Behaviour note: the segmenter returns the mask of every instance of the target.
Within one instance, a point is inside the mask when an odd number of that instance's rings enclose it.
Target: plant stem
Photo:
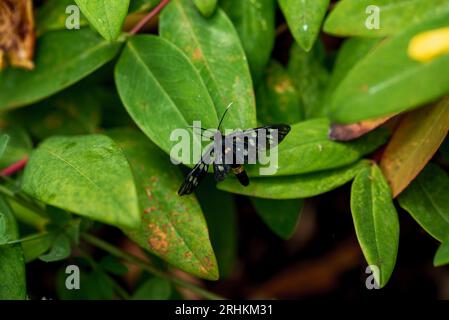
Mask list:
[[[220,296],[206,290],[202,288],[198,287],[191,283],[178,278],[156,268],[145,261],[139,258],[119,249],[100,239],[90,234],[85,233],[81,236],[85,241],[109,253],[114,256],[128,261],[140,267],[144,270],[158,277],[163,278],[175,284],[186,288],[198,294],[207,299],[214,300],[220,300],[225,299]]]
[[[140,21],[130,32],[130,35],[135,35],[155,16],[171,1],[169,0],[162,0],[159,4]]]
[[[22,197],[17,193],[3,185],[0,185],[0,194],[2,194],[7,197],[15,201],[19,204],[36,213],[44,217],[48,217],[46,211],[35,204]]]
[[[10,176],[19,171],[25,167],[28,161],[28,156],[26,156],[26,157],[12,164],[6,168],[1,171],[1,175],[6,176]]]

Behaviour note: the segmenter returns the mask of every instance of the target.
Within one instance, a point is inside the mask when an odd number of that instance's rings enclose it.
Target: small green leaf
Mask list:
[[[27,157],[31,153],[32,147],[32,142],[27,132],[20,125],[14,124],[10,124],[0,128],[0,134],[9,136],[9,139],[7,147],[4,151],[3,155],[0,160],[0,168],[5,168]]]
[[[131,39],[127,44],[116,67],[115,78],[120,96],[127,110],[134,120],[146,135],[163,150],[169,154],[172,149],[178,142],[171,139],[172,130],[193,125],[193,121],[201,121],[201,126],[208,128],[216,128],[218,124],[218,117],[209,94],[198,73],[181,51],[167,41],[159,37],[151,36],[139,36]],[[198,135],[193,134],[193,140],[195,144],[201,143]]]
[[[67,28],[66,23],[67,21],[74,22],[77,17],[77,12],[75,7],[76,5],[74,0],[48,0],[43,3],[43,5],[38,7],[36,11],[36,32],[39,37],[46,33],[50,31],[62,30]],[[81,13],[79,16],[79,26],[82,27],[87,25],[88,23],[84,16]]]
[[[439,241],[445,240],[449,234],[449,204],[447,200],[447,192],[449,189],[449,178],[445,172],[437,166],[429,163],[422,172],[402,194],[398,198],[400,206],[404,209],[431,235]]]
[[[339,142],[330,140],[328,136],[330,125],[328,119],[313,119],[293,125],[291,131],[277,149],[278,153],[277,164],[274,160],[268,164],[259,164],[248,167],[248,173],[252,176],[257,176],[261,174],[260,168],[269,169],[273,169],[273,175],[290,175],[307,173],[336,168],[354,163],[364,155],[370,153],[378,148],[386,142],[389,134],[383,130],[379,130],[366,135],[356,140],[349,142]]]
[[[252,198],[251,200],[258,214],[270,229],[280,237],[284,239],[289,239],[293,234],[298,224],[303,204],[303,200],[274,200],[268,199]]]
[[[89,22],[106,40],[111,41],[116,40],[120,34],[125,19],[128,11],[130,0],[75,0],[83,13]]]
[[[128,268],[116,258],[113,256],[108,255],[101,259],[101,260],[99,264],[103,269],[104,270],[115,275],[122,276],[124,275],[128,272]]]
[[[329,6],[330,0],[278,0],[281,9],[287,21],[289,27],[296,41],[304,50],[309,51],[311,50],[320,32],[322,22]]]
[[[290,77],[281,64],[273,60],[266,71],[265,78],[257,90],[257,102],[258,120],[265,124],[285,123],[290,124],[297,123],[303,119],[303,112],[301,103],[297,92]]]
[[[193,1],[200,12],[206,17],[210,17],[214,12],[217,6],[217,4],[218,0],[193,0]]]
[[[25,260],[26,264],[27,263],[31,262],[43,255],[50,249],[54,241],[54,234],[48,233],[41,236],[33,240],[25,241],[21,243]]]
[[[132,297],[133,300],[167,300],[171,297],[172,289],[171,284],[167,280],[155,277],[153,277],[143,283],[136,291]]]
[[[297,45],[293,45],[290,54],[290,59],[288,65],[288,72],[296,88],[304,109],[304,113],[305,119],[316,118],[327,116],[327,111],[322,101],[324,96],[329,79],[329,73],[324,64],[324,49],[320,43],[318,43],[311,52],[306,52]]]
[[[185,53],[192,63],[199,71],[207,87],[215,105],[219,117],[223,114],[228,105],[234,103],[223,124],[223,129],[251,128],[256,126],[256,117],[255,100],[250,72],[245,54],[238,36],[231,22],[224,12],[220,9],[209,19],[202,16],[196,9],[191,1],[177,0],[172,0],[162,13],[159,27],[161,36],[175,44]],[[183,75],[183,79],[188,78]]]
[[[253,0],[249,1],[233,0],[221,0],[220,5],[232,21],[240,38],[248,60],[253,77],[254,82],[258,83],[268,62],[269,62],[271,53],[273,49],[275,40],[275,24],[276,4],[276,0]]]
[[[13,245],[7,245],[0,247],[0,300],[17,300],[26,298],[26,289],[25,264],[22,249],[19,243]],[[10,207],[3,197],[0,197],[0,237],[2,240],[11,241],[17,240],[19,236],[15,219]]]
[[[9,68],[0,73],[0,110],[6,110],[30,104],[38,101],[66,88],[90,74],[107,62],[113,59],[120,47],[119,43],[112,44],[102,39],[88,29],[80,30],[67,30],[51,32],[40,38],[35,60],[35,69],[31,71]]]
[[[138,208],[136,191],[131,170],[127,161],[122,152],[109,137],[101,135],[91,135],[89,136],[65,137],[57,137],[51,138],[42,143],[32,155],[26,168],[22,185],[23,190],[31,196],[45,203],[106,223],[117,226],[132,227],[140,224],[140,214]]]
[[[449,264],[449,241],[446,240],[440,245],[436,253],[433,261],[433,265],[436,267],[438,267]]]
[[[69,238],[65,235],[64,234],[60,234],[60,235],[54,238],[49,252],[40,256],[39,255],[39,259],[45,262],[54,262],[58,261],[63,260],[69,257],[71,252],[71,247]]]
[[[424,0],[343,0],[339,1],[326,20],[324,26],[324,31],[331,34],[339,36],[380,37],[394,35],[410,25],[416,24],[436,15],[449,11],[449,2],[446,0],[434,0],[432,1]],[[376,28],[376,18],[379,23],[379,28]]]
[[[357,173],[366,168],[368,162],[361,161],[357,163],[346,167],[337,169],[307,174],[282,177],[252,178],[248,187],[244,187],[235,179],[230,178],[218,184],[218,188],[225,191],[255,197],[269,199],[277,199],[281,200],[290,199],[306,198],[325,193],[343,185],[353,179]]]
[[[5,134],[2,134],[0,138],[0,159],[2,158],[4,154],[7,147],[8,143],[10,139],[9,135]]]
[[[206,219],[210,234],[212,246],[216,255],[221,279],[229,277],[232,273],[237,257],[237,221],[235,201],[234,196],[216,189],[212,177],[202,182],[201,186],[196,192],[202,209]]]
[[[392,200],[391,191],[379,168],[374,164],[359,172],[353,183],[351,191],[351,209],[358,240],[368,264],[379,268],[379,273],[373,272],[376,282],[380,287],[384,287],[388,281],[391,275],[395,265],[398,248],[399,238],[399,223],[397,213]]]
[[[330,102],[329,108],[330,116],[334,123],[353,123],[358,121],[376,118],[385,116],[411,109],[436,99],[449,92],[449,73],[440,71],[449,68],[449,55],[444,55],[426,63],[421,63],[410,59],[407,52],[410,41],[416,35],[424,31],[446,26],[448,25],[448,16],[446,16],[412,27],[380,44],[354,67],[336,89]]]
[[[125,233],[140,246],[153,253],[176,267],[202,278],[213,280],[218,279],[218,270],[215,256],[211,246],[206,223],[195,196],[179,197],[176,192],[184,179],[177,168],[172,164],[169,157],[163,153],[140,133],[130,130],[116,130],[108,133],[123,150],[130,163],[135,178],[140,207],[142,214],[142,221],[139,228],[133,229],[124,229]]]

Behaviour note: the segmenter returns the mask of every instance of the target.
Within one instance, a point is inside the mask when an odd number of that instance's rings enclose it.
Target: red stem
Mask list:
[[[169,0],[162,0],[159,4],[134,27],[130,32],[131,35],[135,35],[155,16],[171,1]]]
[[[28,157],[25,157],[17,162],[2,170],[0,174],[4,176],[10,176],[19,171],[25,167],[28,161]]]

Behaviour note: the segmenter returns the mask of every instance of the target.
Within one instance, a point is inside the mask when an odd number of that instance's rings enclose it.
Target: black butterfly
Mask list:
[[[187,176],[184,182],[181,186],[178,192],[179,196],[191,194],[208,172],[209,165],[213,163],[215,181],[219,182],[223,181],[230,172],[234,173],[241,184],[244,186],[249,186],[249,178],[244,168],[243,164],[254,163],[258,160],[260,150],[269,149],[274,147],[284,139],[291,129],[289,125],[281,124],[250,129],[241,131],[237,131],[225,136],[220,131],[221,124],[230,106],[224,112],[218,127],[213,137],[214,142],[213,145],[207,148],[200,161]],[[203,130],[208,129],[199,128]]]

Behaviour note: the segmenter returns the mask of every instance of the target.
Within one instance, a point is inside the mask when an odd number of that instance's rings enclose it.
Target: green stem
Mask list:
[[[156,268],[145,261],[137,257],[127,253],[92,235],[86,233],[81,236],[85,241],[109,253],[114,256],[128,261],[138,266],[144,270],[158,277],[163,278],[177,285],[181,286],[190,290],[198,294],[207,299],[214,300],[221,300],[225,298],[210,292],[191,283],[178,278]]]
[[[43,209],[36,205],[30,202],[22,197],[17,193],[3,185],[0,185],[0,194],[2,194],[7,197],[15,201],[19,204],[28,209],[44,217],[47,217],[47,213]]]
[[[43,238],[48,236],[50,234],[47,232],[43,232],[41,233],[33,234],[20,239],[3,243],[0,243],[0,245],[11,245],[21,243],[38,239]]]

